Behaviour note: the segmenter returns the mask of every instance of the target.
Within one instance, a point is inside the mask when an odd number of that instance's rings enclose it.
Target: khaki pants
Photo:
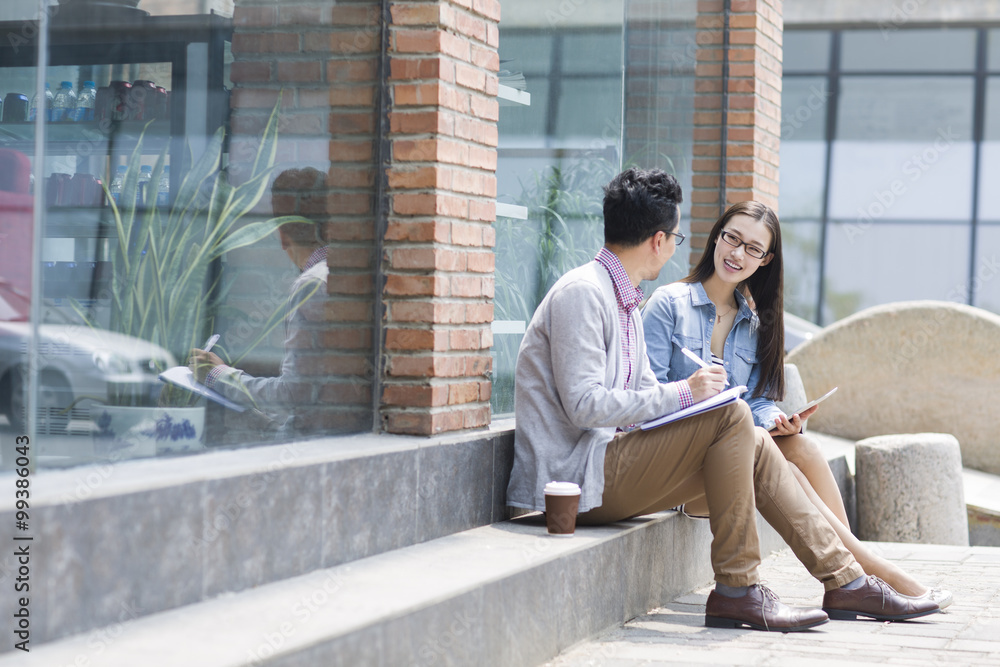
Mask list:
[[[636,430],[616,436],[608,445],[605,461],[605,484],[602,506],[580,515],[577,522],[584,525],[606,523],[672,508],[704,495],[707,499],[713,536],[711,555],[716,582],[731,586],[747,586],[759,582],[760,547],[756,527],[755,507],[778,532],[809,571],[830,591],[865,574],[833,529],[806,496],[774,442],[763,430],[755,429],[748,405],[741,401],[649,431]]]

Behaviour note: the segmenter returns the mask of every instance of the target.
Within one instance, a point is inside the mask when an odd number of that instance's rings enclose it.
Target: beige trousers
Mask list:
[[[821,513],[812,505],[790,470],[784,457],[768,434],[755,428],[750,409],[741,399],[733,404],[648,431],[637,430],[616,436],[608,445],[605,461],[605,485],[602,505],[578,516],[580,525],[607,523],[672,508],[704,495],[707,499],[712,535],[711,557],[716,581],[729,586],[748,586],[759,582],[760,547],[756,526],[755,507],[788,544],[807,569],[830,591],[865,574]]]

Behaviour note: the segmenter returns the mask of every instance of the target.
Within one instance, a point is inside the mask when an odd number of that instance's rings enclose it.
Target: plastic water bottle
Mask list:
[[[50,85],[46,82],[45,87],[45,103],[43,112],[43,119],[47,121],[51,120],[54,97],[50,89]],[[38,102],[38,96],[36,93],[32,98],[30,106],[28,120],[33,121],[36,119],[39,107]]]
[[[152,167],[148,165],[142,165],[140,169],[140,174],[138,180],[136,196],[136,205],[141,206],[146,203],[152,203],[156,199],[148,197],[152,176]]]
[[[157,206],[164,207],[168,205],[169,197],[170,169],[169,165],[163,167],[157,190],[156,202]]]
[[[96,98],[96,84],[92,81],[85,81],[77,97],[76,107],[73,111],[72,118],[73,122],[85,122],[94,120],[94,113]]]
[[[118,167],[109,189],[112,198],[116,204],[120,204],[120,196],[122,191],[124,179],[127,171],[126,166],[122,165]]]
[[[72,114],[76,108],[77,98],[70,81],[63,81],[59,91],[54,98],[51,122],[60,122],[72,120]]]

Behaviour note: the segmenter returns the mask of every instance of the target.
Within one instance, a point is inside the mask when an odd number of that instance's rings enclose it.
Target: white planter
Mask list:
[[[203,449],[205,407],[137,407],[94,405],[91,409],[91,417],[95,426],[93,433],[94,452],[98,458],[116,460],[145,457],[152,457],[156,455],[199,451]]]

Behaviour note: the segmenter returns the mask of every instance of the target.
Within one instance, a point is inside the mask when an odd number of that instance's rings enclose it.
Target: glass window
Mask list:
[[[825,130],[830,94],[827,77],[797,76],[783,79],[781,141],[796,141],[824,139],[826,134]]]
[[[836,141],[832,147],[829,212],[831,217],[857,220],[862,223],[884,219],[965,220],[971,219],[973,160],[973,145],[970,141],[952,142],[940,136],[921,141],[905,141],[886,142]]]
[[[975,65],[975,29],[938,29],[860,30],[843,32],[841,46],[841,71],[939,71],[972,70]]]
[[[597,74],[620,74],[622,70],[622,37],[620,32],[568,33],[562,37],[562,68],[565,73],[590,75]]]
[[[1000,314],[1000,225],[988,223],[980,225],[977,231],[977,250],[976,263],[973,269],[973,287],[975,295],[974,305],[991,311]],[[964,302],[964,299],[954,299]]]
[[[779,203],[781,218],[789,218],[817,217],[822,215],[827,144],[823,141],[782,141],[780,148],[780,180]]]
[[[850,220],[832,222],[828,229],[823,324],[828,324],[866,308],[895,301],[916,300],[953,300],[956,292],[960,294],[967,282],[971,225],[964,223],[881,222],[867,225]]]
[[[615,145],[620,142],[622,102],[622,78],[618,76],[613,78],[565,78],[561,80],[555,129],[555,136],[566,139],[569,145],[592,148]]]
[[[823,77],[787,77],[783,80],[782,101],[782,140],[780,146],[781,184],[779,199],[781,216],[785,218],[819,217],[822,213],[826,156],[825,128],[829,96],[827,79]]]
[[[343,54],[323,52],[321,60],[278,63],[283,75],[271,77],[275,57],[269,29],[233,24],[231,1],[144,0],[142,7],[68,0],[51,16],[47,70],[38,71],[35,30],[16,44],[6,39],[0,47],[0,93],[5,99],[0,134],[0,338],[0,438],[32,426],[40,436],[39,465],[54,466],[194,452],[221,445],[243,445],[370,430],[375,421],[372,391],[374,292],[373,160],[377,111],[372,102],[379,53],[363,46],[378,43],[377,2],[368,2],[373,25],[339,24],[336,10],[319,26],[320,12],[299,11],[281,30],[324,38],[341,31],[353,39]],[[185,376],[193,349],[210,348],[200,375],[216,367],[212,401]],[[26,414],[27,368],[38,368],[38,412]],[[42,211],[41,257],[32,258],[32,209]],[[26,23],[4,11],[0,33],[21,35]],[[42,280],[34,291],[25,279],[37,258]],[[35,151],[35,130],[42,123],[47,133],[43,148]],[[32,102],[38,81],[48,85],[50,96]],[[235,59],[229,45],[235,35],[244,39]],[[37,341],[37,360],[28,360],[29,340]],[[42,315],[38,322],[27,321],[32,303]],[[278,229],[277,216],[298,218]]]
[[[972,138],[973,104],[973,81],[971,77],[844,77],[841,81],[837,128],[837,139],[885,142],[895,139],[909,140],[931,138],[944,134],[958,140],[967,140]]]
[[[990,77],[987,82],[984,135],[980,153],[979,214],[980,220],[1000,220],[1000,190],[995,186],[1000,180],[1000,121],[997,117],[1000,112],[1000,77]]]
[[[830,215],[835,218],[864,220],[875,219],[969,219],[971,215],[972,144],[971,131],[973,84],[971,77],[928,77],[897,79],[886,77],[845,77],[842,82],[837,131],[839,136],[833,147],[830,187]],[[934,96],[927,96],[927,90],[935,90]]]
[[[811,220],[790,222],[782,216],[781,227],[784,271],[784,302],[785,310],[810,321],[815,321],[819,276],[819,265],[822,231],[821,223]]]
[[[785,30],[783,37],[783,59],[785,73],[796,71],[826,71],[829,66],[831,35],[830,31],[820,30]]]
[[[988,44],[989,48],[988,57],[988,62],[987,66],[989,70],[995,72],[1000,71],[1000,29],[993,29],[988,32]]]
[[[521,72],[526,74],[546,75],[551,69],[553,42],[551,35],[535,31],[521,31],[513,29],[506,32],[504,38],[499,45],[500,69],[514,73]]]
[[[545,130],[549,122],[549,78],[542,76],[526,75],[524,90],[530,95],[530,104],[526,105],[518,101],[499,98],[501,110],[498,121],[499,147],[504,148],[514,146],[521,147],[532,144],[542,145],[541,137],[545,137]]]
[[[1000,141],[1000,77],[989,77],[987,80],[986,95],[986,102],[984,122],[984,139],[987,141]]]
[[[513,405],[513,369],[524,327],[547,290],[562,273],[591,259],[602,242],[601,188],[621,169],[623,159],[647,167],[660,167],[672,172],[690,194],[694,106],[694,68],[697,49],[694,3],[690,0],[629,5],[628,27],[624,1],[598,3],[595,7],[573,12],[564,22],[545,23],[537,17],[562,16],[567,4],[561,0],[538,0],[532,3],[514,3],[507,7],[500,28],[500,59],[513,58],[510,69],[524,71],[531,107],[501,106],[497,177],[499,203],[496,246],[496,280],[492,406],[494,417],[511,413]],[[656,286],[687,275],[690,242],[685,242],[662,272]],[[688,234],[689,196],[682,214],[681,229]],[[623,68],[623,53],[627,51],[629,68]]]
[[[1000,180],[1000,141],[983,142],[980,151],[979,219],[996,221],[1000,220],[1000,190],[995,186]]]

